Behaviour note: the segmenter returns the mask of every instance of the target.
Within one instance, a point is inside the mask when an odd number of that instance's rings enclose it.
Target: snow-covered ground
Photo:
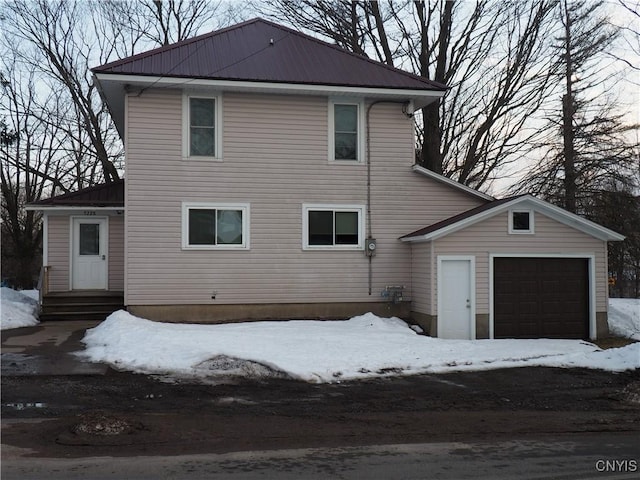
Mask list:
[[[35,290],[29,290],[17,291],[3,286],[0,291],[0,329],[4,330],[6,329],[33,326],[38,323],[37,315],[39,291]]]
[[[90,360],[108,363],[119,369],[178,377],[212,377],[229,375],[268,376],[275,372],[308,382],[329,382],[370,377],[477,370],[527,366],[579,367],[619,371],[640,368],[640,342],[621,348],[602,350],[588,342],[576,340],[445,340],[419,335],[401,320],[394,318],[380,318],[371,313],[344,321],[308,321],[260,322],[214,325],[174,324],[150,322],[120,310],[108,317],[102,324],[88,331],[83,341],[88,348],[81,354]]]
[[[622,348],[603,350],[588,342],[573,340],[445,340],[419,335],[400,319],[382,318],[369,314],[343,321],[312,321],[260,322],[214,325],[172,324],[153,322],[120,311],[113,314],[97,327],[88,331],[83,341],[87,348],[81,355],[90,360],[108,363],[123,370],[180,377],[213,377],[233,375],[260,377],[265,376],[286,376],[312,382],[327,382],[390,375],[404,375],[528,366],[581,367],[618,371],[640,368],[640,342]],[[19,292],[3,287],[1,291],[1,329],[37,325],[37,290]],[[610,299],[609,326],[613,335],[640,340],[640,299]]]
[[[640,342],[640,299],[629,299],[611,298],[609,302],[608,322],[610,333],[615,336],[630,338]]]

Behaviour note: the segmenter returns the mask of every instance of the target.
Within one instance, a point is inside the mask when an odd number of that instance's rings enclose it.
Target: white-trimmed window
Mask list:
[[[222,155],[222,104],[220,95],[209,95],[183,94],[183,154],[184,158],[209,160],[214,159],[221,159]]]
[[[330,161],[349,163],[362,163],[364,159],[365,146],[364,145],[364,103],[361,101],[353,101],[333,99],[329,101],[329,157]]]
[[[325,205],[303,204],[303,246],[304,250],[321,249],[333,249],[356,250],[363,249],[364,241],[364,215],[365,207],[361,205]]]
[[[219,249],[249,249],[249,204],[182,202],[182,248],[196,250]]]
[[[534,234],[534,215],[532,210],[513,210],[509,212],[509,234]]]

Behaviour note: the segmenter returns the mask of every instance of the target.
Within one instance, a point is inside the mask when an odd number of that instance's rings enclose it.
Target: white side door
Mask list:
[[[107,257],[108,247],[107,243],[108,233],[108,218],[84,217],[77,217],[73,219],[72,234],[72,289],[76,290],[87,289],[107,289]]]
[[[448,339],[475,339],[475,285],[474,281],[475,273],[475,263],[473,257],[444,257],[438,257],[438,304],[437,337]]]

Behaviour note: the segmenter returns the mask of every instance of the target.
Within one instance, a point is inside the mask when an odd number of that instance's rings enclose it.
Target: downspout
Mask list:
[[[373,238],[372,234],[371,197],[371,138],[370,115],[372,108],[376,105],[384,103],[391,104],[399,104],[403,105],[403,113],[409,118],[413,118],[413,113],[409,113],[410,109],[412,112],[411,101],[378,100],[369,104],[366,113],[366,157],[365,159],[367,167],[367,179],[366,183],[367,187],[366,213],[367,229],[367,238],[369,239]],[[368,295],[372,296],[372,261],[373,255],[368,255]]]

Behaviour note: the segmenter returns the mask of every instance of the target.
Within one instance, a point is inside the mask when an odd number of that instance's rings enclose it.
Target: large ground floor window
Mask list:
[[[303,248],[308,249],[362,249],[364,234],[364,206],[356,205],[345,205],[337,206],[304,204],[303,209]]]
[[[182,249],[248,249],[248,216],[249,204],[191,203],[184,202],[182,206]]]

